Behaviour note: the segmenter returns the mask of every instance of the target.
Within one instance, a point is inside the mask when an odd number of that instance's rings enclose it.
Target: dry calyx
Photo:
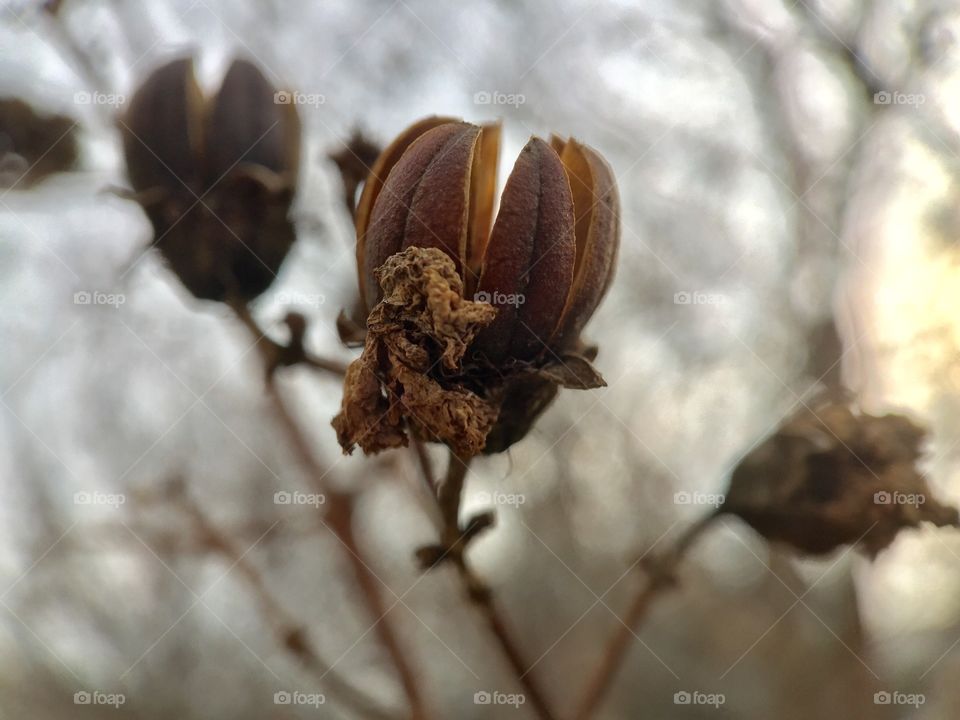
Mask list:
[[[380,156],[365,183],[356,214],[359,285],[367,316],[363,355],[348,368],[341,411],[333,423],[346,453],[358,445],[367,453],[407,444],[409,431],[420,439],[443,442],[461,457],[500,451],[522,438],[561,386],[586,389],[605,384],[590,363],[596,352],[581,343],[580,332],[599,304],[612,279],[619,241],[619,203],[613,173],[599,154],[574,140],[532,138],[524,147],[510,175],[493,223],[500,125],[477,126],[450,118],[430,117],[409,127]]]

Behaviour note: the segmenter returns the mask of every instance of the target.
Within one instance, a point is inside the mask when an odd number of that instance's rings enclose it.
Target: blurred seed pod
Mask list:
[[[44,115],[19,98],[2,98],[0,102],[0,188],[28,188],[52,174],[70,170],[75,166],[78,153],[75,129],[76,122],[68,117],[57,115]]]
[[[799,551],[813,555],[827,553],[843,545],[858,543],[871,557],[890,544],[902,529],[928,522],[938,526],[958,526],[958,510],[937,502],[917,464],[920,459],[925,431],[904,415],[873,416],[862,412],[844,402],[831,401],[811,409],[805,409],[784,423],[773,435],[744,458],[733,473],[730,486],[720,511],[740,516],[767,540],[786,543]]]
[[[619,204],[614,176],[598,153],[575,141],[531,139],[522,150],[503,191],[497,216],[493,219],[500,134],[499,124],[478,126],[450,118],[429,117],[406,129],[379,157],[365,185],[356,213],[358,275],[362,299],[369,313],[365,354],[367,391],[374,389],[369,377],[389,378],[395,369],[383,366],[384,348],[398,345],[405,328],[426,322],[421,312],[428,311],[430,330],[402,338],[430,357],[452,341],[459,348],[456,366],[424,370],[439,391],[464,390],[485,400],[496,420],[473,431],[490,442],[471,441],[465,452],[500,451],[522,438],[556,394],[558,385],[587,389],[604,383],[583,353],[580,334],[611,283],[619,241]],[[405,262],[432,268],[403,292],[405,307],[397,309],[384,284],[384,268],[402,256]],[[347,387],[343,412],[337,422],[345,450],[358,443],[368,452],[382,448],[371,431],[347,405],[356,394]],[[415,428],[425,425],[395,407],[391,413]],[[435,296],[430,277],[446,277],[443,293]],[[395,421],[387,434],[394,444],[403,430]],[[477,323],[475,305],[495,311]],[[395,362],[409,362],[409,352],[392,356]],[[373,369],[372,356],[380,358],[379,370]],[[413,249],[437,251],[433,253],[409,253]],[[454,339],[437,333],[450,330]],[[389,326],[380,324],[389,315]]]
[[[170,268],[193,295],[204,300],[248,302],[269,288],[296,237],[289,216],[298,174],[301,126],[295,105],[277,100],[282,96],[255,65],[243,59],[234,60],[216,94],[204,99],[197,83],[191,58],[172,61],[153,72],[134,94],[121,125],[128,176],[154,229],[155,243]]]

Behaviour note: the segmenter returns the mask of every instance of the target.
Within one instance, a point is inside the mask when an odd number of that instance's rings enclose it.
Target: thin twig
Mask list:
[[[648,578],[647,582],[636,596],[608,642],[602,658],[587,684],[586,689],[574,715],[574,720],[588,720],[597,710],[613,682],[639,627],[653,602],[658,596],[676,585],[675,571],[693,542],[718,518],[719,512],[711,512],[689,527],[666,554],[642,563]]]
[[[344,554],[350,565],[367,609],[375,619],[374,628],[378,638],[391,660],[408,702],[412,720],[424,720],[427,716],[417,678],[400,643],[393,626],[387,617],[389,610],[380,594],[378,586],[381,582],[364,559],[362,549],[356,539],[352,524],[353,506],[352,496],[333,489],[326,480],[329,473],[322,466],[275,383],[273,373],[269,372],[270,363],[274,360],[270,347],[261,342],[264,335],[243,306],[235,307],[239,317],[257,340],[268,368],[266,388],[280,426],[315,487],[325,497],[326,525],[336,536],[345,550]]]
[[[445,553],[444,558],[454,563],[464,586],[467,596],[484,618],[491,632],[509,664],[517,681],[523,688],[533,710],[541,720],[554,720],[557,716],[551,711],[545,696],[534,680],[504,617],[498,608],[491,592],[484,582],[478,577],[465,556],[465,547],[472,535],[459,527],[459,514],[464,483],[468,470],[469,461],[461,458],[451,451],[447,474],[438,488],[435,496],[442,520],[442,540]]]
[[[215,526],[191,498],[184,493],[179,504],[191,518],[198,534],[204,539],[204,543],[209,549],[222,555],[247,581],[260,603],[263,613],[279,644],[300,661],[346,705],[363,717],[378,720],[389,720],[392,716],[382,708],[376,707],[370,698],[337,674],[332,666],[321,658],[311,642],[304,627],[294,617],[289,614],[269,590],[268,583],[230,536],[226,535]]]

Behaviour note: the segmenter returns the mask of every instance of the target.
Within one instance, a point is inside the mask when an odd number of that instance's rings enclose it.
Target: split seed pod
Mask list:
[[[255,65],[245,60],[234,60],[214,98],[204,98],[197,83],[191,58],[174,60],[153,72],[136,92],[121,126],[128,174],[136,196],[154,227],[155,243],[171,269],[196,298],[247,302],[269,288],[296,237],[288,217],[297,179],[300,143],[300,122],[294,105],[277,101],[281,96]]]
[[[619,204],[613,172],[599,154],[574,140],[532,138],[522,151],[505,185],[495,223],[494,213],[500,125],[478,126],[450,118],[430,117],[409,127],[379,156],[364,187],[357,209],[357,260],[361,295],[368,313],[366,347],[355,377],[348,375],[342,412],[334,422],[346,451],[358,443],[367,453],[404,443],[403,422],[424,438],[445,442],[462,454],[500,451],[523,437],[561,385],[586,389],[604,384],[590,364],[593,355],[581,345],[580,334],[612,280],[619,241]],[[409,402],[410,389],[398,367],[417,367],[437,393],[464,392],[486,403],[480,421],[470,424],[465,406],[443,408],[456,422],[443,427],[422,415],[439,412],[427,402]],[[387,418],[367,417],[358,406],[384,410]],[[358,396],[357,382],[363,382],[365,391]],[[398,276],[408,275],[398,288]]]

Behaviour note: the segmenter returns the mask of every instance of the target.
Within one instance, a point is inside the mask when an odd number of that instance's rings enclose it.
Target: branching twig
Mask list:
[[[611,637],[601,660],[587,684],[586,689],[573,717],[577,720],[587,720],[594,714],[611,685],[631,643],[635,639],[637,627],[641,624],[654,600],[662,593],[676,585],[675,571],[691,545],[713,522],[718,516],[719,512],[712,512],[690,527],[678,540],[670,551],[663,555],[642,562],[649,580],[637,595]]]
[[[329,471],[324,469],[316,457],[311,446],[275,384],[273,373],[269,371],[270,363],[276,360],[270,345],[262,342],[264,336],[244,306],[239,306],[236,312],[259,344],[268,369],[266,387],[279,423],[300,462],[307,471],[311,482],[325,496],[326,520],[325,525],[333,532],[345,550],[344,554],[351,567],[365,605],[375,619],[374,626],[377,637],[391,659],[407,699],[413,720],[422,720],[427,717],[417,678],[401,646],[393,626],[386,617],[389,611],[379,592],[380,581],[365,560],[354,533],[352,524],[353,504],[352,496],[331,488],[326,480]]]
[[[436,552],[433,565],[448,560],[455,565],[469,599],[482,615],[507,660],[516,679],[523,689],[535,713],[543,720],[552,720],[556,717],[550,709],[545,697],[529,672],[530,667],[524,660],[519,648],[488,587],[475,573],[464,554],[467,544],[482,531],[492,525],[494,516],[487,514],[471,519],[463,529],[459,524],[459,514],[464,483],[468,470],[469,460],[464,460],[451,451],[446,477],[436,490],[435,496],[442,521],[442,545]],[[420,560],[427,560],[431,553],[428,547]],[[428,479],[428,487],[433,487],[432,479]]]
[[[268,584],[257,568],[248,560],[246,554],[232,539],[217,528],[187,494],[182,492],[179,504],[191,519],[198,534],[209,549],[220,554],[247,580],[263,610],[264,616],[279,643],[319,678],[339,699],[362,717],[387,720],[392,716],[381,708],[376,707],[366,695],[338,675],[332,666],[321,659],[311,642],[305,628],[287,612],[270,591]]]

